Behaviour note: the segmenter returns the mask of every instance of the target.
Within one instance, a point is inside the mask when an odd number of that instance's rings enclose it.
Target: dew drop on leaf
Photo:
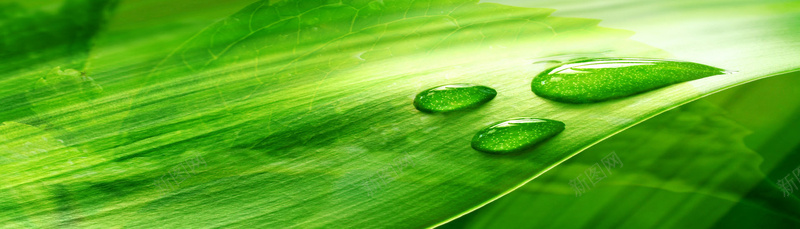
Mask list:
[[[487,153],[498,154],[504,154],[522,151],[556,135],[564,130],[565,124],[562,122],[554,120],[533,118],[519,118],[493,124],[481,130],[473,137],[471,145],[476,150]]]
[[[628,96],[648,91],[678,83],[726,73],[723,69],[697,63],[683,61],[650,59],[624,58],[597,58],[569,62],[546,70],[535,77],[532,82],[531,89],[538,96],[556,101],[568,103],[588,103],[604,101]]]
[[[452,84],[435,87],[428,89],[417,94],[413,103],[416,108],[421,111],[431,113],[452,111],[475,107],[488,102],[494,98],[497,94],[496,90],[485,86],[466,84]]]

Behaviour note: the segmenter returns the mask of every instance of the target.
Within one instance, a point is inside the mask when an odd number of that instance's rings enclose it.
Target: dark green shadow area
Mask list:
[[[800,138],[796,109],[800,104],[795,97],[800,91],[793,86],[800,82],[800,72],[793,72],[748,84],[722,92],[669,111],[622,132],[592,147],[517,190],[486,206],[447,224],[443,228],[545,227],[582,228],[683,227],[687,228],[792,227],[800,226],[797,214],[800,210],[800,202],[796,196],[785,196],[776,182],[798,167],[798,149]],[[580,176],[594,163],[602,163],[602,158],[614,151],[622,160],[624,167],[604,170],[608,176],[578,196],[570,183]],[[769,144],[758,145],[762,141]],[[778,146],[784,150],[775,150]]]

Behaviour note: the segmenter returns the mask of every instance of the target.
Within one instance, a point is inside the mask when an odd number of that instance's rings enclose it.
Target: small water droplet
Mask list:
[[[494,89],[484,86],[468,84],[452,84],[435,87],[425,90],[417,94],[413,103],[416,108],[421,111],[431,113],[452,111],[475,107],[488,102],[498,94]]]
[[[565,124],[562,122],[554,120],[533,118],[518,118],[493,124],[481,130],[473,137],[471,145],[474,149],[482,152],[496,154],[505,154],[522,151],[556,135],[564,130]]]
[[[720,75],[726,73],[723,69],[692,62],[668,60],[625,58],[598,58],[570,62],[548,69],[534,77],[531,88],[534,93],[541,97],[561,102],[572,103],[587,103],[604,101],[628,96],[652,90],[674,84],[716,75]]]

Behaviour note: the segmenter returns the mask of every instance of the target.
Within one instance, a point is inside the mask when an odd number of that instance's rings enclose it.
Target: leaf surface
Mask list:
[[[796,70],[800,65],[790,49],[773,44],[779,40],[789,47],[798,41],[782,34],[762,42],[733,45],[736,40],[705,48],[752,51],[746,55],[711,55],[688,59],[726,69],[740,70],[737,74],[716,76],[679,84],[624,99],[585,105],[562,104],[536,97],[530,90],[531,78],[548,67],[546,61],[585,57],[676,57],[662,50],[627,39],[632,32],[598,27],[599,20],[553,17],[550,9],[516,7],[465,0],[375,1],[258,1],[202,30],[175,48],[174,37],[164,35],[162,44],[144,37],[125,39],[118,30],[100,41],[89,72],[104,89],[103,97],[94,99],[93,117],[113,117],[101,123],[70,112],[76,107],[62,107],[61,123],[93,131],[91,136],[82,135],[65,144],[89,147],[94,158],[72,168],[55,171],[58,176],[37,179],[59,183],[62,211],[43,211],[41,215],[64,215],[64,222],[78,226],[179,227],[325,227],[346,225],[350,227],[422,227],[435,225],[477,207],[529,181],[596,142],[659,113],[715,91],[785,71]],[[469,141],[476,132],[490,123],[516,117],[548,118],[565,122],[567,130],[531,151],[501,156],[478,153],[470,148]],[[416,93],[431,87],[451,83],[474,83],[496,88],[499,96],[474,111],[427,115],[416,110],[411,103]],[[791,32],[785,23],[740,36],[746,38]],[[784,10],[779,17],[753,17],[764,22],[799,17],[796,11]],[[179,169],[198,155],[205,163],[189,172],[180,173]],[[708,35],[693,38],[711,43],[726,37]],[[163,33],[185,34],[178,26],[158,30]],[[55,195],[41,194],[30,201],[60,199]],[[25,218],[22,212],[3,219],[10,222]],[[164,177],[172,178],[169,188],[157,186]],[[735,26],[743,22],[721,22],[712,26]],[[25,182],[11,181],[11,187],[25,187]],[[760,64],[742,64],[749,60]]]

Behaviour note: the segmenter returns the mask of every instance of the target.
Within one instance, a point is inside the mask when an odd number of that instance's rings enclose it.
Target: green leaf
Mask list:
[[[407,207],[380,213],[393,216],[416,217],[403,212],[434,208],[441,210],[419,225],[432,225],[504,191],[533,174],[528,160],[500,158],[482,168],[454,170],[465,176],[444,175],[440,169],[428,169],[440,161],[455,164],[471,164],[488,159],[469,148],[470,137],[487,124],[507,118],[515,95],[529,101],[532,95],[528,88],[529,77],[542,70],[543,65],[531,65],[537,58],[576,50],[635,56],[648,49],[656,56],[666,54],[624,40],[630,33],[595,27],[596,20],[547,18],[549,10],[517,8],[469,2],[429,4],[417,1],[423,8],[409,8],[411,2],[383,1],[387,5],[334,3],[323,6],[297,6],[297,1],[270,6],[256,4],[208,28],[185,43],[148,75],[132,107],[133,115],[126,124],[131,141],[119,157],[163,161],[165,156],[182,153],[189,149],[205,151],[208,162],[249,177],[247,181],[270,186],[260,188],[293,194],[300,187],[306,194],[290,198],[268,192],[258,195],[259,202],[248,198],[236,198],[219,206],[216,210],[245,206],[264,206],[265,213],[224,213],[233,217],[256,217],[269,220],[258,224],[277,226],[304,223],[321,226],[346,220],[355,226],[371,223],[354,211],[325,215],[323,209],[341,209],[356,205],[368,210],[405,202]],[[500,92],[506,99],[457,116],[429,116],[416,112],[410,102],[415,94],[428,87],[460,81],[503,87]],[[225,192],[236,192],[243,188],[224,183],[177,195],[205,195],[211,187],[228,187]],[[134,217],[144,219],[159,216],[173,208],[145,208]],[[448,207],[441,193],[424,191],[439,186],[452,197],[467,200]],[[402,153],[409,153],[416,163],[413,168],[398,166],[395,162]],[[519,175],[516,179],[495,180],[487,190],[485,180],[510,173]],[[386,225],[415,226],[398,217]],[[135,220],[128,225],[146,226],[155,221]],[[506,167],[511,170],[482,175],[496,167]],[[209,174],[209,179],[226,179],[227,173]],[[463,185],[475,186],[477,190],[450,190]],[[289,215],[294,221],[275,221],[280,215]],[[515,111],[520,114],[536,109],[531,106]],[[154,203],[181,198],[168,196]],[[300,200],[308,198],[316,199],[312,205]],[[307,166],[302,169],[293,168],[299,163]],[[545,101],[530,101],[535,105]],[[417,186],[408,189],[404,184]]]
[[[750,132],[727,116],[723,110],[704,100],[700,100],[660,115],[599,143],[539,178],[491,204],[447,225],[451,228],[525,228],[549,226],[569,228],[670,227],[708,228],[718,223],[726,223],[732,220],[720,220],[737,204],[746,205],[750,213],[759,215],[743,221],[758,221],[754,218],[769,216],[770,221],[780,222],[785,225],[800,225],[800,220],[795,214],[800,211],[800,203],[796,198],[785,197],[778,187],[770,183],[759,169],[762,157],[746,147],[743,140]],[[604,177],[594,183],[590,183],[585,172],[596,163],[603,164],[604,158],[612,152],[620,157],[623,165],[603,170]],[[578,190],[572,186],[576,180],[586,181],[586,190]],[[550,209],[544,213],[540,209]]]
[[[102,87],[96,84],[93,79],[74,69],[70,69],[62,70],[59,66],[47,73],[47,75],[37,80],[33,87],[29,92],[27,96],[32,103],[32,109],[44,119],[49,121],[48,124],[58,127],[71,125],[66,122],[71,122],[71,116],[66,115],[52,114],[65,109],[65,106],[91,106],[91,101],[102,93]],[[81,113],[84,119],[91,119],[95,116],[90,111]],[[59,119],[66,116],[67,120]]]
[[[84,69],[92,39],[102,27],[106,19],[117,4],[117,0],[73,0],[55,1],[51,0],[33,1],[10,0],[0,4],[0,60],[0,83],[7,86],[0,87],[0,102],[6,106],[0,113],[0,121],[24,120],[25,123],[32,123],[48,122],[37,117],[26,97],[27,92],[33,88],[38,79],[44,76],[55,67],[61,67],[65,69]]]
[[[45,226],[54,227],[58,223],[50,219],[48,215],[38,215],[38,213],[63,206],[51,199],[42,199],[42,197],[57,197],[56,193],[52,192],[50,188],[59,186],[57,181],[65,178],[59,176],[59,171],[70,170],[75,163],[80,163],[90,160],[89,156],[74,148],[65,146],[63,140],[58,139],[38,128],[28,125],[15,122],[4,122],[0,127],[0,163],[3,182],[1,188],[4,196],[0,200],[0,205],[5,209],[0,216],[4,221],[3,225],[14,227],[40,227]]]
[[[98,32],[104,21],[106,14],[116,6],[116,0],[76,0],[54,1],[39,1],[39,5],[25,6],[25,2],[14,0],[4,2],[0,6],[0,33],[4,38],[0,44],[3,52],[0,58],[4,63],[0,69],[4,71],[15,71],[19,69],[27,69],[37,65],[51,61],[61,62],[65,68],[76,68],[81,67],[89,50],[91,38]]]
[[[93,117],[124,116],[124,123],[95,122],[77,114],[73,105],[60,108],[69,127],[93,131],[91,137],[78,137],[66,144],[91,147],[93,159],[72,168],[55,171],[64,179],[40,178],[60,185],[55,194],[41,193],[25,199],[31,202],[56,200],[59,211],[44,207],[31,221],[36,224],[60,215],[67,225],[102,227],[117,226],[140,227],[331,227],[422,227],[436,225],[493,200],[539,175],[591,145],[652,116],[715,91],[800,67],[792,48],[792,24],[778,23],[799,17],[795,9],[775,12],[778,16],[758,14],[751,18],[764,23],[759,31],[735,33],[730,36],[700,35],[682,40],[684,45],[700,41],[710,43],[702,48],[708,52],[690,60],[720,68],[738,70],[737,74],[711,77],[671,86],[623,99],[584,105],[562,104],[538,98],[530,90],[531,78],[547,67],[541,61],[579,57],[635,57],[688,59],[627,39],[633,32],[597,27],[598,20],[549,16],[553,10],[515,7],[465,0],[367,1],[259,1],[189,37],[176,23],[156,29],[111,27],[96,49],[88,73],[105,89],[102,97],[94,99]],[[566,123],[566,131],[532,150],[513,155],[487,155],[470,149],[470,137],[488,124],[520,116],[554,119]],[[472,83],[496,88],[498,95],[492,102],[467,112],[423,114],[412,106],[414,95],[427,88],[450,83]],[[163,177],[173,177],[186,161],[198,155],[207,163],[191,173],[179,173],[168,190],[158,189]],[[750,22],[720,20],[707,26],[726,31]],[[164,43],[143,35],[126,38],[122,35],[146,31],[163,33]],[[2,220],[14,221],[35,214],[17,210]],[[745,55],[720,55],[708,50],[744,51]],[[119,19],[129,17],[137,11],[120,11]],[[175,38],[189,39],[173,50]],[[8,185],[26,187],[20,180]],[[674,44],[667,52],[681,51]]]

